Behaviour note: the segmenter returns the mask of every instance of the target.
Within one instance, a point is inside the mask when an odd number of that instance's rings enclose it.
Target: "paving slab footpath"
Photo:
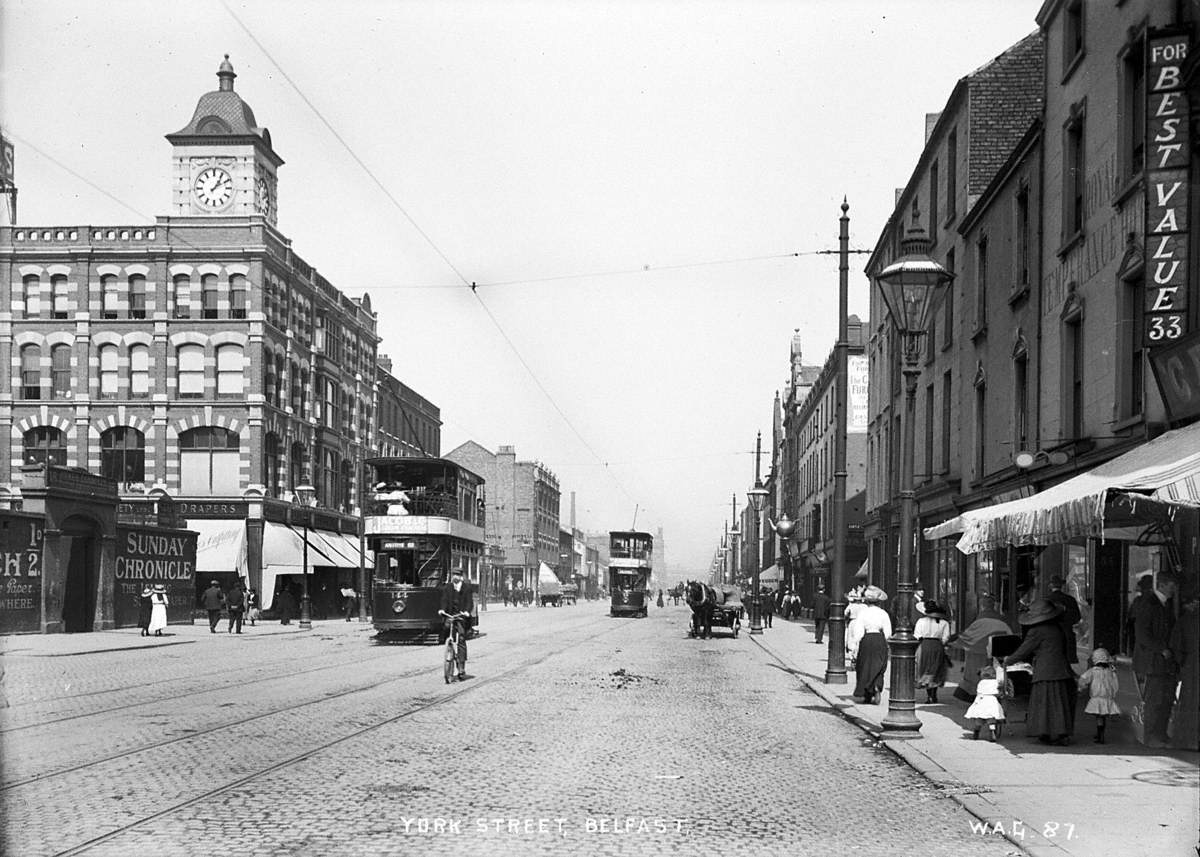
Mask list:
[[[1081,719],[1073,746],[1045,746],[1026,736],[1023,722],[1010,723],[997,743],[973,739],[965,718],[967,703],[953,698],[954,683],[940,689],[938,705],[918,704],[916,713],[922,724],[918,738],[888,736],[880,723],[889,710],[887,683],[881,704],[864,705],[853,698],[855,675],[849,668],[846,685],[826,684],[828,641],[816,645],[812,621],[774,619],[773,626],[749,639],[791,669],[800,681],[976,816],[980,836],[1002,836],[1034,857],[1108,857],[1115,854],[1200,855],[1200,753],[1150,749],[1131,741],[1093,744],[1090,718]]]

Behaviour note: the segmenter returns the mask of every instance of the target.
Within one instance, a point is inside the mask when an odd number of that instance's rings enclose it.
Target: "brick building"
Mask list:
[[[505,588],[524,586],[536,591],[539,562],[556,569],[560,562],[560,531],[560,490],[558,478],[541,462],[517,460],[514,446],[503,445],[494,453],[473,441],[467,441],[448,453],[445,457],[484,477],[487,514],[486,542],[504,553],[504,564],[492,568],[492,579],[486,583],[490,592],[498,592]]]
[[[19,506],[22,488],[21,465],[43,463],[81,467],[117,480],[123,507],[138,508],[151,491],[174,498],[182,522],[200,533],[197,563],[198,587],[215,577],[227,585],[240,576],[262,592],[265,607],[281,585],[311,586],[316,614],[333,607],[339,583],[360,580],[359,502],[363,459],[382,449],[438,448],[438,410],[393,379],[378,354],[377,322],[368,297],[350,299],[294,251],[289,240],[277,230],[279,157],[268,131],[234,89],[235,74],[227,58],[218,71],[219,88],[201,96],[191,119],[168,139],[172,148],[171,214],[146,225],[11,226],[0,229],[0,357],[11,369],[0,381],[0,489]],[[387,405],[387,430],[376,441],[377,370]],[[400,427],[393,418],[402,410],[414,416]]]

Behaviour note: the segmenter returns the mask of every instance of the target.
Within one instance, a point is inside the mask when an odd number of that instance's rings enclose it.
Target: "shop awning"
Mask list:
[[[190,519],[185,527],[198,533],[197,546],[196,569],[197,573],[222,572],[236,572],[241,576],[245,576],[247,564],[246,553],[246,523],[244,519]]]
[[[1106,525],[1126,525],[1138,519],[1139,507],[1148,516],[1172,506],[1200,506],[1200,422],[1164,434],[1086,472],[1044,490],[1032,496],[970,511],[923,531],[926,539],[937,539],[961,533],[957,548],[966,555],[1007,546],[1046,545],[1081,537],[1103,537]]]
[[[300,575],[304,573],[305,532],[303,528],[268,521],[264,523],[263,544],[262,589],[263,607],[270,607],[273,600],[279,575]],[[359,570],[360,562],[357,536],[310,528],[307,532],[309,575],[319,566]],[[368,551],[365,559],[368,568],[373,565],[373,555]]]
[[[759,576],[760,582],[778,582],[783,580],[783,570],[778,564],[772,564],[761,571]]]

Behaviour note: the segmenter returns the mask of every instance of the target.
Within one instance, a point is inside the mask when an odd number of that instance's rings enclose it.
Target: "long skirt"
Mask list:
[[[917,686],[924,688],[939,688],[945,683],[947,669],[944,643],[938,638],[922,638],[919,643],[916,654],[916,664]]]
[[[154,633],[166,629],[167,625],[167,612],[166,605],[161,603],[154,603],[152,606],[151,620],[148,627],[149,632]]]
[[[1033,682],[1030,697],[1027,719],[1027,735],[1031,737],[1046,736],[1053,740],[1073,734],[1074,728],[1073,691],[1073,682],[1069,679]]]
[[[884,674],[888,665],[888,646],[885,636],[881,633],[869,633],[864,635],[859,645],[856,661],[856,686],[854,692],[855,696],[877,695],[882,691],[884,684]]]

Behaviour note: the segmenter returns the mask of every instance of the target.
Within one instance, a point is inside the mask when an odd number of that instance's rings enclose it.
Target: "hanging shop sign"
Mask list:
[[[1174,422],[1200,417],[1200,331],[1195,331],[1170,345],[1150,351],[1150,358],[1159,390],[1169,417]]]
[[[1187,334],[1188,284],[1189,172],[1190,145],[1188,124],[1189,110],[1182,68],[1187,58],[1190,39],[1184,34],[1160,31],[1149,34],[1147,44],[1146,211],[1145,244],[1147,278],[1144,334],[1148,347],[1162,347],[1177,341]]]

